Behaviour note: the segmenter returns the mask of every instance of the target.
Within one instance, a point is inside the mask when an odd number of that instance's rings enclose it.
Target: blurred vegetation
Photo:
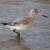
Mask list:
[[[50,0],[37,0],[43,3],[50,3]]]
[[[46,3],[50,4],[50,0],[31,0],[33,1],[42,3]]]

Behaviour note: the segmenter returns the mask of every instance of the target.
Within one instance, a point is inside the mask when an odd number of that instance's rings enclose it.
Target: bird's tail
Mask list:
[[[8,23],[2,22],[0,24],[4,25],[8,25]]]

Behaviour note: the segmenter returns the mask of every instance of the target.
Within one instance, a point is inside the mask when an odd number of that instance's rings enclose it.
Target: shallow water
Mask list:
[[[16,1],[6,1],[6,0],[5,1],[2,1],[0,2],[0,22],[3,22],[4,21],[4,22],[8,22],[17,18],[22,17],[28,14],[29,11],[34,8],[38,8],[38,9],[41,9],[43,11],[43,14],[47,15],[48,16],[48,19],[45,18],[43,17],[38,16],[39,17],[35,19],[33,24],[33,29],[34,29],[34,31],[29,31],[29,30],[28,31],[25,31],[25,32],[23,31],[23,32],[21,32],[21,39],[20,39],[22,42],[20,42],[20,44],[18,45],[18,43],[15,42],[19,42],[17,41],[15,36],[16,36],[16,34],[14,34],[14,32],[4,26],[0,24],[0,50],[16,50],[17,49],[17,50],[33,50],[34,48],[47,48],[47,50],[49,50],[50,47],[50,4],[42,4],[42,3],[33,2],[29,0],[26,1],[26,0],[24,1],[23,0],[19,2],[16,2]],[[37,28],[37,29],[40,28],[40,29],[47,29],[47,31],[46,30],[45,31],[38,31],[35,29],[34,28]],[[40,49],[37,49],[40,50]],[[16,46],[18,46],[16,47]],[[36,30],[36,31],[35,30]],[[49,30],[49,31],[48,31]]]

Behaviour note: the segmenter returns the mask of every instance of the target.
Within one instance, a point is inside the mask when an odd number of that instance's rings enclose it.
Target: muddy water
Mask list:
[[[0,1],[0,22],[3,22],[4,21],[4,22],[8,22],[15,19],[20,17],[24,17],[25,15],[27,15],[30,10],[34,8],[38,8],[38,9],[41,9],[43,13],[44,14],[48,16],[48,19],[45,18],[43,17],[38,16],[39,17],[34,20],[33,27],[32,28],[33,30],[32,31],[27,30],[27,31],[23,31],[19,33],[22,35],[20,36],[20,40],[18,41],[16,38],[17,35],[12,31],[6,27],[0,24],[0,50],[33,50],[34,49],[34,50],[41,50],[41,49],[35,49],[35,48],[43,48],[42,50],[44,49],[44,50],[49,50],[50,47],[50,4],[42,4],[42,3],[39,3],[39,2],[37,3],[37,2],[33,2],[29,0],[21,0],[21,1],[18,0],[18,1],[14,0],[13,1],[11,0],[10,1],[9,0],[7,1],[7,0],[4,0],[4,1],[3,0],[2,1]],[[48,29],[43,31],[39,31],[40,29]],[[36,29],[33,28],[36,28]],[[44,48],[47,48],[47,49]],[[38,29],[36,30],[36,29]],[[48,30],[49,30],[49,31]]]

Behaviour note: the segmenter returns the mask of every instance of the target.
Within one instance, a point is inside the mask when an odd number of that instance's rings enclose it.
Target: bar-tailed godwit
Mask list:
[[[39,10],[37,9],[33,9],[29,12],[28,16],[26,16],[20,20],[18,21],[16,20],[8,22],[9,23],[2,22],[0,23],[6,26],[12,30],[13,30],[13,32],[18,33],[16,34],[20,35],[19,32],[21,30],[26,30],[30,28],[32,26],[33,20],[36,16],[40,14]],[[43,15],[41,16],[48,18],[47,16]],[[17,29],[17,32],[16,31]]]

